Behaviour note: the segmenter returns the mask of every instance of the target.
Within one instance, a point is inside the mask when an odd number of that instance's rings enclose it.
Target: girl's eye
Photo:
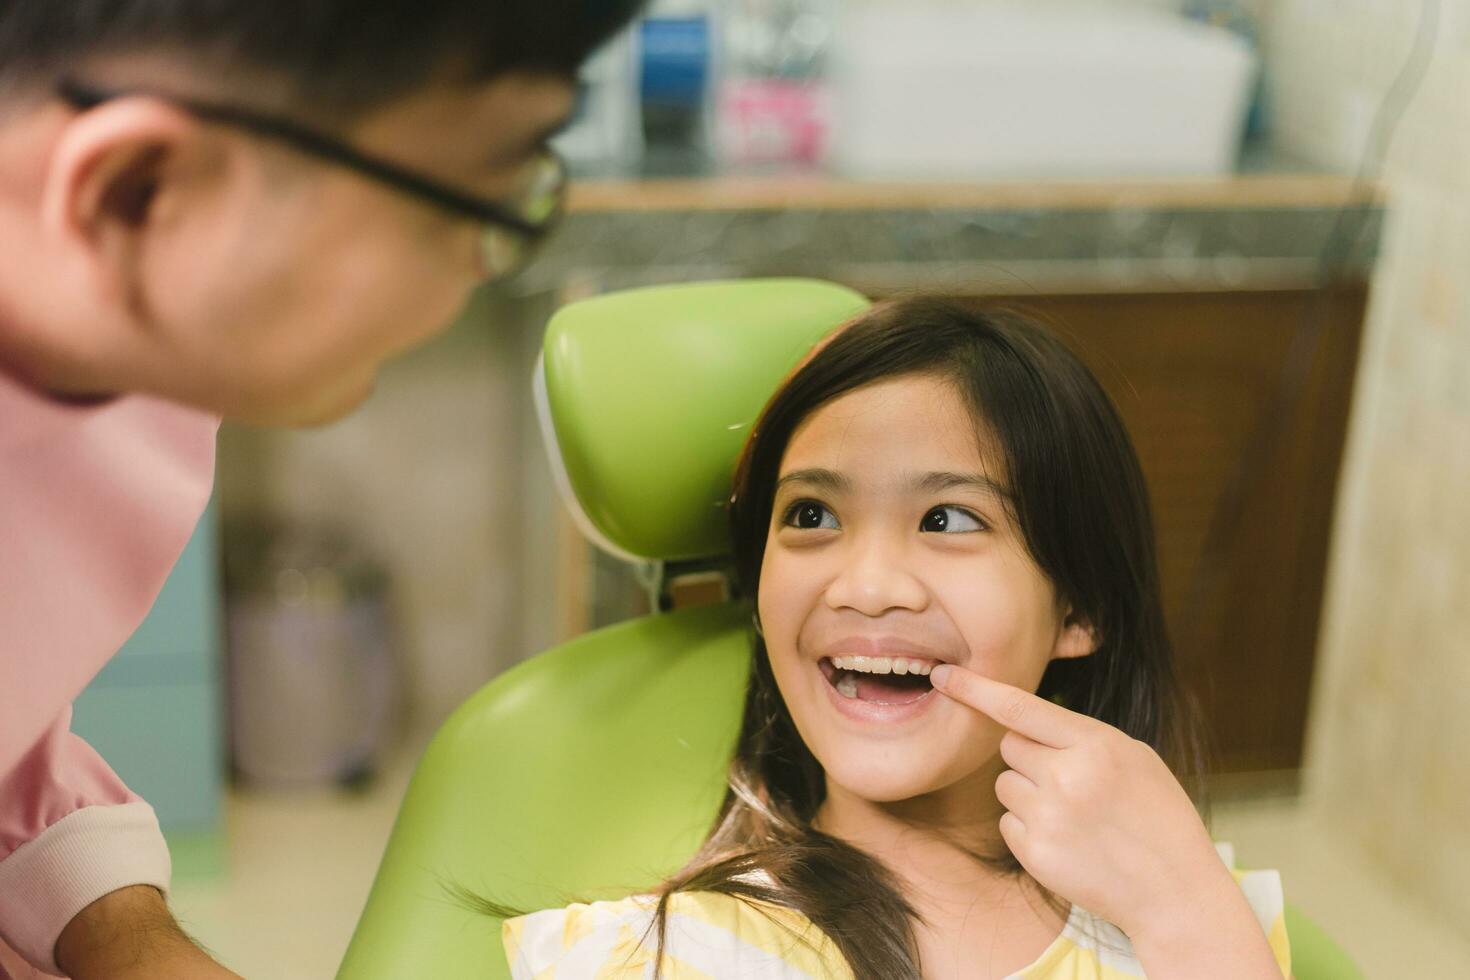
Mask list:
[[[958,533],[973,532],[985,530],[985,525],[971,512],[955,506],[940,506],[932,509],[926,514],[921,522],[921,532]]]
[[[810,501],[801,501],[789,508],[783,520],[784,524],[802,529],[838,529],[839,526],[834,515],[823,505]]]

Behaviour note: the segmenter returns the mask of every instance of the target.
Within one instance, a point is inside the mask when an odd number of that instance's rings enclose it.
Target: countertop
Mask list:
[[[765,275],[815,275],[879,292],[912,288],[1012,295],[1061,292],[1292,289],[1366,277],[1376,255],[1384,207],[1382,188],[1375,181],[1322,171],[1264,150],[1246,154],[1240,172],[1218,177],[1113,178],[1080,180],[880,181],[811,174],[584,179],[573,182],[564,226],[541,258],[512,288],[590,291],[700,278]]]

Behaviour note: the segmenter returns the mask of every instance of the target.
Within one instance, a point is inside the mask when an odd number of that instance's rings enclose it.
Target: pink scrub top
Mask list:
[[[151,807],[130,791],[94,750],[70,731],[71,703],[142,621],[202,514],[212,489],[216,417],[137,394],[88,407],[56,403],[0,371],[0,978],[60,973],[53,956],[55,942],[70,918],[97,898],[126,885],[150,884],[168,891],[170,860]]]

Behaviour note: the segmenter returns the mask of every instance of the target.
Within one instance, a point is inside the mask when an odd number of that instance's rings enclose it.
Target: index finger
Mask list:
[[[979,711],[1008,728],[1036,741],[1055,748],[1064,748],[1076,742],[1084,732],[1086,725],[1091,719],[1016,687],[951,664],[944,664],[934,668],[930,675],[931,682],[935,688],[951,698]]]

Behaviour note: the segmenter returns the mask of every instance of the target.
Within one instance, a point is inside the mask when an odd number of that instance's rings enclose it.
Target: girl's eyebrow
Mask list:
[[[994,480],[983,474],[936,471],[915,476],[909,483],[914,491],[925,494],[933,494],[953,489],[970,489],[1003,500],[1010,498],[1009,492]],[[844,493],[851,492],[853,485],[850,478],[839,472],[823,468],[807,468],[790,472],[778,480],[776,487],[778,492],[784,485],[799,483],[806,484],[834,493]]]
[[[1001,485],[989,477],[982,474],[947,472],[931,472],[916,477],[912,482],[913,488],[919,492],[930,494],[952,489],[971,489],[1004,500],[1009,498],[1009,492]]]
[[[777,491],[789,483],[806,483],[833,493],[843,493],[851,491],[852,483],[847,476],[832,470],[821,468],[808,468],[793,471],[780,478],[775,486]]]

